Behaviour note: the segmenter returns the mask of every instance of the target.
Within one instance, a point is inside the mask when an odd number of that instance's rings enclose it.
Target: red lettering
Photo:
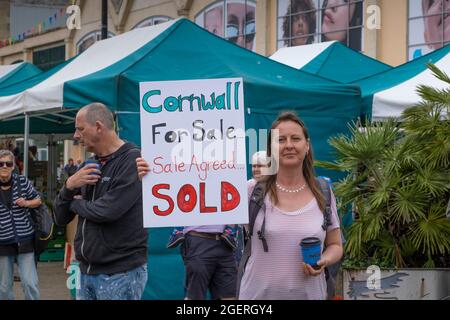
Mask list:
[[[231,183],[224,181],[222,182],[221,183],[221,210],[222,212],[229,211],[234,209],[239,205],[240,201],[240,195],[238,191]],[[228,195],[231,195],[231,199],[229,199]]]
[[[158,199],[162,199],[167,201],[170,207],[166,210],[162,210],[164,211],[159,210],[158,206],[153,206],[153,210],[156,215],[161,216],[166,216],[170,215],[173,211],[174,207],[174,203],[170,196],[158,193],[160,189],[165,189],[170,190],[170,185],[168,184],[159,184],[152,187],[152,195]]]
[[[195,188],[191,185],[189,184],[185,184],[187,185],[182,186],[179,191],[177,197],[177,204],[181,211],[186,212],[190,212],[195,208],[197,201],[197,196]],[[186,196],[188,196],[188,200],[186,202]]]
[[[217,207],[207,207],[205,204],[205,183],[201,182],[203,183],[200,183],[200,213],[208,213],[217,212]]]
[[[221,169],[226,169],[226,167],[227,161],[225,160],[223,160],[220,166]]]

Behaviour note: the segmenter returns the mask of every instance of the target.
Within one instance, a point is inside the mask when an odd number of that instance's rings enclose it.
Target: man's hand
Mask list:
[[[313,276],[317,276],[321,274],[326,266],[327,266],[327,260],[323,258],[317,262],[317,265],[321,268],[319,269],[314,269],[311,265],[303,263],[303,267],[305,275]]]
[[[136,158],[136,162],[139,179],[142,180],[142,179],[150,170],[148,163],[146,162],[144,158]]]
[[[79,188],[85,185],[95,185],[100,178],[101,174],[101,171],[97,169],[97,164],[88,164],[79,170],[73,175],[67,179],[66,184],[66,188],[71,190]]]
[[[23,198],[18,198],[15,203],[20,207],[24,207],[23,208],[27,207],[28,203],[26,202],[28,201]]]

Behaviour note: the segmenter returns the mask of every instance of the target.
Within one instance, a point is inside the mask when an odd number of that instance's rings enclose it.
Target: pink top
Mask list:
[[[327,294],[325,277],[324,273],[316,277],[305,275],[301,264],[303,260],[299,244],[302,239],[315,236],[322,240],[322,251],[326,233],[322,228],[323,220],[323,214],[320,210],[315,198],[299,210],[292,212],[285,212],[273,206],[267,194],[265,199],[266,215],[265,235],[268,245],[269,252],[264,252],[262,242],[257,235],[257,231],[261,229],[263,218],[262,210],[256,218],[252,240],[251,255],[247,263],[241,284],[239,299],[244,300],[252,300],[256,299],[265,300],[296,300],[325,299]],[[340,227],[336,207],[336,201],[333,193],[331,207],[332,211],[331,224],[328,228],[328,232]],[[249,199],[256,184],[255,180],[249,180],[248,185],[248,191]]]

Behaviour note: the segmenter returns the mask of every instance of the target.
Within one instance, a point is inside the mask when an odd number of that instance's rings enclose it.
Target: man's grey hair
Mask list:
[[[5,149],[1,149],[0,152],[0,158],[7,157],[7,156],[10,157],[13,162],[15,158],[13,153],[9,150]]]
[[[85,106],[80,110],[85,110],[86,114],[86,121],[93,125],[98,121],[102,122],[108,130],[114,130],[114,120],[112,112],[102,103],[95,102]]]

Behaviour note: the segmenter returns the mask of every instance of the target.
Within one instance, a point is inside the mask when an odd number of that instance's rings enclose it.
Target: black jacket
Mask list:
[[[126,143],[111,155],[101,169],[101,178],[95,186],[84,186],[79,190],[70,190],[63,187],[55,201],[55,216],[57,225],[66,225],[78,214],[79,218],[75,240],[75,253],[82,272],[86,274],[112,274],[124,272],[145,264],[147,260],[147,232],[143,227],[142,194],[142,184],[138,177],[135,159],[140,156],[140,152],[134,144]],[[74,199],[75,194],[82,194],[82,199]]]

